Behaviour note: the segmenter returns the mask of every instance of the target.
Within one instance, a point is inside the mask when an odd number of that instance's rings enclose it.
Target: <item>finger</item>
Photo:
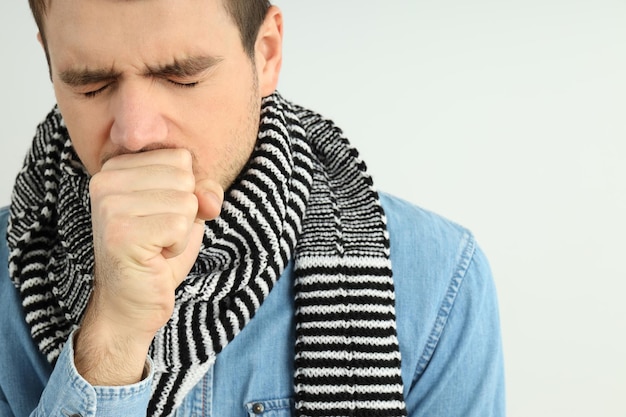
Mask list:
[[[93,197],[109,194],[121,194],[143,190],[158,189],[170,189],[184,191],[193,192],[195,188],[195,178],[192,171],[183,169],[170,165],[149,165],[113,170],[101,171],[93,176],[90,181],[90,192]]]
[[[121,217],[137,217],[171,213],[183,215],[193,221],[197,215],[198,207],[198,200],[194,193],[176,190],[170,190],[156,189],[154,190],[144,190],[131,193],[121,194],[108,194],[93,202],[93,217],[95,221],[104,224],[109,219]]]
[[[204,234],[204,225],[193,222],[191,227],[187,241],[186,247],[180,252],[180,247],[176,248],[168,248],[161,253],[166,260],[173,270],[177,286],[181,283],[190,271],[198,256]]]
[[[193,220],[179,214],[165,213],[139,217],[123,217],[111,219],[106,230],[102,234],[100,242],[105,253],[123,262],[124,258],[136,266],[159,269],[159,258],[176,256],[186,249],[190,233],[194,224]]]
[[[193,159],[190,151],[183,148],[170,148],[166,149],[159,149],[136,153],[119,155],[109,159],[103,164],[102,171],[132,168],[141,166],[158,165],[168,165],[177,167],[184,170],[192,170]]]

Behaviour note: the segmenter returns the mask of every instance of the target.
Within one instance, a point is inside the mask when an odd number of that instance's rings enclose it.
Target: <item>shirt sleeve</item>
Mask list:
[[[90,385],[78,372],[74,364],[73,333],[70,337],[59,358],[41,397],[38,407],[30,417],[64,416],[79,417],[117,417],[122,416],[133,417],[146,415],[148,402],[150,398],[154,367],[149,357],[146,366],[150,368],[146,378],[135,384],[126,386],[104,387],[95,387]]]
[[[411,387],[405,399],[409,413],[412,417],[433,416],[462,417],[500,417],[505,415],[504,369],[499,318],[496,293],[491,271],[483,254],[477,246],[466,259],[457,266],[455,273],[457,279],[453,278],[439,310],[436,323],[431,331],[428,344],[419,361]]]
[[[13,417],[14,415],[10,407],[7,399],[6,396],[3,391],[1,385],[0,387],[0,416],[3,417]]]

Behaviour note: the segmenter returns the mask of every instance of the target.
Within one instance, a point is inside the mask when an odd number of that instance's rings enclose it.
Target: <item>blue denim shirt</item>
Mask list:
[[[382,194],[382,202],[387,216],[391,245],[391,256],[396,292],[397,327],[402,360],[402,375],[406,405],[410,416],[485,417],[505,416],[503,362],[496,294],[488,263],[469,232],[457,225],[399,199]],[[151,391],[151,375],[135,385],[119,387],[92,387],[78,374],[73,362],[73,344],[70,338],[53,370],[34,344],[25,323],[19,296],[8,277],[6,237],[7,209],[1,209],[0,216],[0,417],[47,416],[144,416]],[[188,394],[176,415],[180,417],[236,417],[253,416],[276,417],[292,415],[294,406],[293,369],[295,325],[294,317],[293,270],[289,265],[252,321],[218,356],[215,364],[195,388]]]

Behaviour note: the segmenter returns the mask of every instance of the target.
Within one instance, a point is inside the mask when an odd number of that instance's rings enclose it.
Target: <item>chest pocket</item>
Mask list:
[[[262,400],[250,402],[245,404],[246,409],[249,417],[289,417],[295,414],[295,405],[292,399],[275,399],[271,400]]]

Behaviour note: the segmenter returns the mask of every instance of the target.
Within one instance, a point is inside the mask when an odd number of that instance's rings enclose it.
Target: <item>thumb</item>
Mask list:
[[[195,194],[198,200],[198,212],[196,217],[196,221],[202,222],[216,218],[220,214],[224,196],[224,192],[221,186],[215,181],[207,179],[196,182]]]

